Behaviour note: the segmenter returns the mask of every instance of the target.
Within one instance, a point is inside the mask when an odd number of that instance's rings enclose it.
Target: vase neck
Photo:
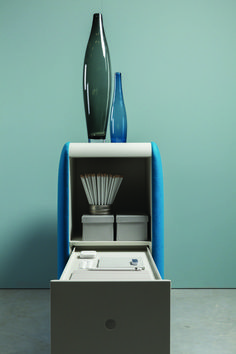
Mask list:
[[[123,97],[122,88],[121,73],[115,73],[115,93],[118,97],[119,96]]]
[[[93,32],[98,32],[98,33],[102,31],[103,31],[103,23],[102,14],[100,13],[95,13],[93,16],[93,21],[91,30],[91,34]]]

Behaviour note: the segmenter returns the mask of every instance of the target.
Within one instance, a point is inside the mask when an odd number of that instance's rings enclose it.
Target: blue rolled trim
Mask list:
[[[163,180],[163,175],[161,159],[160,153],[158,147],[153,141],[151,144],[152,148],[152,255],[161,276],[164,280],[164,203]]]
[[[57,251],[58,259],[58,280],[62,273],[67,261],[69,257],[69,147],[70,143],[69,142],[64,145],[62,150],[60,159],[58,175],[58,198],[57,221],[57,227],[58,247]]]

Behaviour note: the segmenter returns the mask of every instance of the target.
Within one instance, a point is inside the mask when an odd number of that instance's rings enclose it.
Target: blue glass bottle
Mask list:
[[[127,138],[127,120],[126,111],[124,103],[122,88],[121,75],[121,73],[117,72],[116,71],[115,76],[114,95],[111,109],[110,120],[110,132],[111,142],[119,142],[121,143],[126,142]]]

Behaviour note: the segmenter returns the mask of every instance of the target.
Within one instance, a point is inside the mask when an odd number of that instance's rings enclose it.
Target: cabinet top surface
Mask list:
[[[151,143],[70,143],[69,148],[69,156],[72,157],[130,157],[152,157],[152,148]]]

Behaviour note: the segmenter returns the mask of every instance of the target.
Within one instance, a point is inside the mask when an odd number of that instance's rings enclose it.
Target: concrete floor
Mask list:
[[[236,354],[236,289],[173,289],[171,295],[171,354]],[[37,354],[41,353],[50,354],[50,294],[49,290],[16,290],[0,290],[0,354]]]

